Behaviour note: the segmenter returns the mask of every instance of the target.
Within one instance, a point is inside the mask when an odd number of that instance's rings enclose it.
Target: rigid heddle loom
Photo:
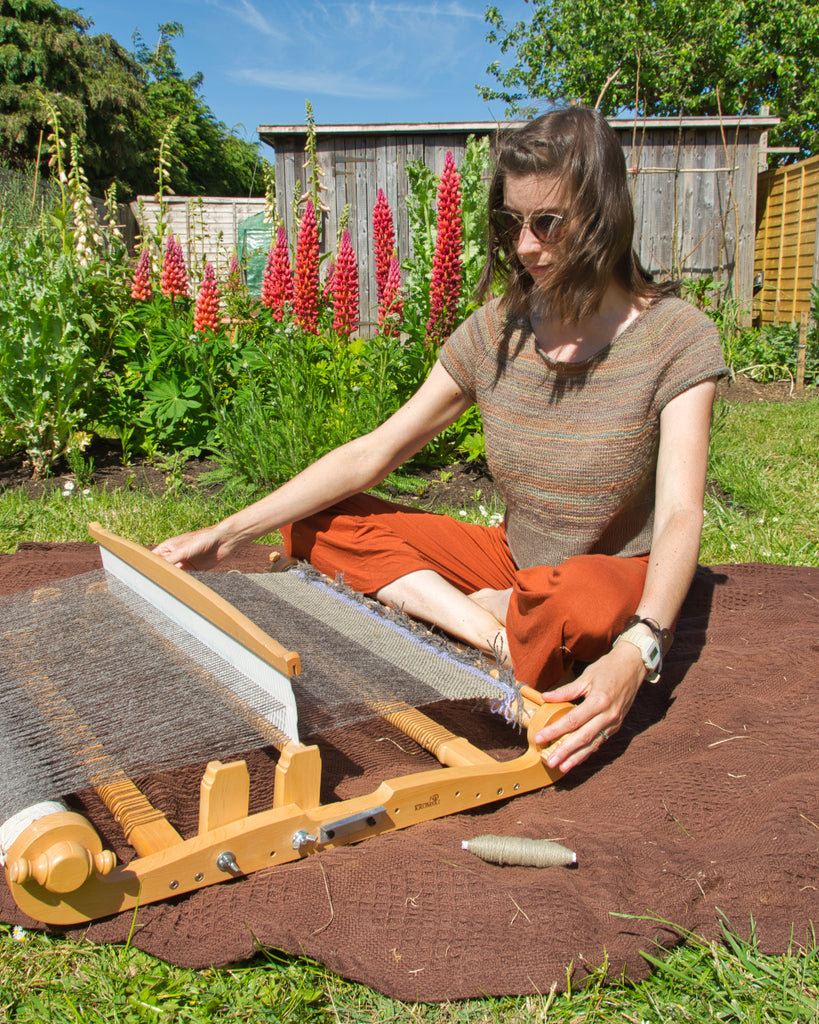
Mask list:
[[[335,588],[297,572],[257,575],[207,574],[210,585],[93,523],[89,530],[101,547],[104,569],[0,601],[0,666],[4,677],[0,702],[0,735],[5,753],[0,793],[0,850],[9,887],[19,908],[35,919],[59,926],[91,920],[429,820],[541,788],[560,778],[532,738],[544,725],[569,711],[570,704],[544,704],[536,692],[497,679],[483,666],[441,650]],[[441,767],[387,780],[367,795],[321,803],[321,750],[299,738],[379,715],[437,758]],[[507,718],[526,729],[526,746],[519,755],[501,762],[417,709],[440,699],[483,698],[501,705]],[[131,780],[157,770],[208,761],[200,784],[198,833],[185,839]],[[122,829],[134,857],[120,865],[89,821],[56,798],[92,786]],[[272,807],[249,814],[249,773],[243,760],[210,760],[265,746],[278,748]]]

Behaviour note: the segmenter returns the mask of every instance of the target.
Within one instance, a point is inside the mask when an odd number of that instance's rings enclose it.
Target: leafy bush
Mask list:
[[[308,326],[292,302],[272,310],[249,296],[234,262],[222,288],[211,270],[207,324],[188,295],[188,272],[179,250],[172,283],[169,251],[178,247],[161,216],[154,236],[144,238],[139,261],[130,260],[114,228],[99,222],[91,204],[77,140],[65,147],[58,110],[49,108],[53,204],[34,211],[21,185],[0,210],[0,346],[0,453],[22,445],[37,475],[44,475],[63,454],[75,475],[90,475],[81,453],[92,432],[119,438],[126,465],[137,453],[158,459],[216,454],[233,477],[266,487],[287,479],[327,451],[377,426],[418,388],[438,354],[427,337],[430,283],[436,246],[438,179],[420,164],[411,169],[411,217],[413,256],[404,266],[405,286],[383,335],[369,340],[340,335],[333,327],[342,279],[310,295],[315,313]],[[488,143],[470,139],[460,171],[460,190],[443,221],[463,226],[463,259],[448,280],[463,282],[455,310],[457,323],[471,313],[484,252]],[[416,461],[439,465],[484,454],[480,415],[472,410],[419,454]],[[158,197],[162,205],[171,158],[160,145]]]
[[[122,276],[114,259],[83,265],[64,249],[58,236],[39,228],[11,231],[0,220],[0,421],[7,445],[24,447],[35,476],[44,476],[55,460],[73,444],[82,441],[85,426],[96,414],[99,396],[95,385],[123,316]]]
[[[762,383],[784,380],[794,381],[797,375],[799,336],[800,332],[798,324],[773,324],[758,328],[740,329],[734,307],[726,301],[720,304],[710,302],[710,291],[707,286],[702,289],[687,288],[687,297],[705,311],[714,320],[720,331],[725,359],[734,373],[743,373]],[[819,383],[819,284],[815,284],[811,291],[811,305],[806,343],[804,381],[809,385]],[[702,304],[698,301],[701,295],[704,300]]]
[[[241,370],[226,402],[227,387],[221,396],[210,386],[211,404],[217,437],[215,452],[230,476],[258,486],[271,486],[284,482],[326,452],[374,428],[399,406],[399,382],[407,367],[406,351],[396,339],[357,339],[348,345],[330,344],[325,336],[303,331],[290,317],[277,321],[261,312],[240,352]]]

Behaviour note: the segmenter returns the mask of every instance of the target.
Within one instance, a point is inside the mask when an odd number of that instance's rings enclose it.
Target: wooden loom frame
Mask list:
[[[96,919],[280,864],[298,860],[314,852],[351,843],[550,785],[563,775],[546,765],[547,750],[534,743],[535,733],[573,708],[567,703],[546,704],[535,690],[520,688],[529,747],[518,757],[503,763],[408,705],[381,716],[439,759],[440,767],[384,781],[370,794],[322,805],[320,801],[321,761],[318,747],[289,740],[280,745],[272,808],[249,816],[249,775],[244,761],[209,763],[201,781],[198,835],[184,840],[161,811],[154,807],[127,777],[95,788],[121,827],[137,857],[121,867],[86,818],[69,810],[45,815],[26,827],[9,847],[5,870],[7,883],[20,909],[36,920],[56,925],[69,925]],[[93,524],[88,529],[99,543],[290,678],[301,670],[297,654],[285,650],[231,605],[200,582],[145,549]]]

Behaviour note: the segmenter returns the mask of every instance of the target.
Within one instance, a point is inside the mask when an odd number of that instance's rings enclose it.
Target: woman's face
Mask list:
[[[515,176],[507,175],[504,182],[504,210],[517,216],[517,223],[509,218],[514,227],[512,238],[517,256],[536,284],[544,282],[553,259],[555,247],[562,236],[565,225],[564,220],[535,216],[542,214],[553,214],[560,218],[567,215],[567,206],[559,178],[536,175]]]

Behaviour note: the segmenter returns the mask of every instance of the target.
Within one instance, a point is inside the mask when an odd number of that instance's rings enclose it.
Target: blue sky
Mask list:
[[[506,62],[498,47],[485,42],[484,0],[249,0],[88,0],[78,10],[95,24],[90,32],[110,34],[130,50],[135,29],[149,45],[157,40],[157,25],[176,20],[184,26],[184,37],[174,40],[179,65],[186,76],[200,70],[204,76],[201,94],[218,119],[249,141],[255,141],[258,125],[304,123],[305,100],[310,99],[317,123],[376,123],[497,120],[504,118],[504,105],[500,100],[487,104],[477,94],[475,84],[492,84],[484,70],[494,58]],[[524,0],[495,0],[507,23],[530,16],[531,9]]]

